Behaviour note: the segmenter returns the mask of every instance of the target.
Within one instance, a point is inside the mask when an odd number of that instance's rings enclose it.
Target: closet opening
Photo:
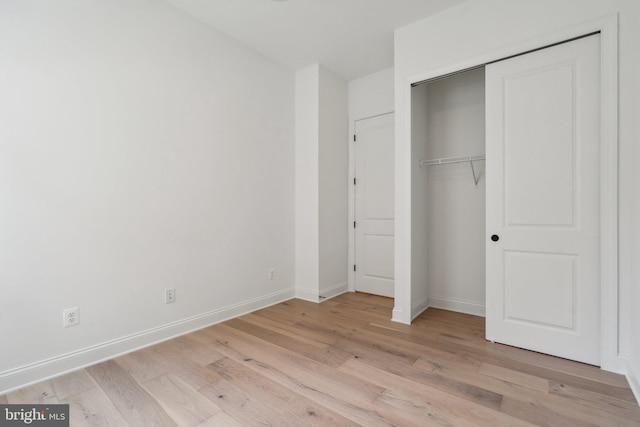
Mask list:
[[[480,66],[433,79],[413,85],[411,90],[412,114],[412,262],[412,302],[423,302],[425,306],[485,316],[485,146],[485,68]]]

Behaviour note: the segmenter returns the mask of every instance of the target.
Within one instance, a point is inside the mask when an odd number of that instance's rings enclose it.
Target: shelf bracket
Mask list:
[[[475,170],[473,162],[473,159],[469,159],[469,161],[471,168],[475,185],[477,187],[479,182],[480,176],[476,176]]]
[[[474,155],[472,156],[454,157],[434,159],[428,160],[419,160],[419,167],[435,165],[441,165],[455,163],[469,162],[471,167],[472,172],[475,185],[477,188],[481,175],[480,173],[476,174],[474,165],[474,161],[485,160],[485,155]]]

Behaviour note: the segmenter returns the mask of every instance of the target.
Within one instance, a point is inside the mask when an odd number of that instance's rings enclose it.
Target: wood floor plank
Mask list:
[[[549,394],[556,395],[578,402],[582,407],[586,406],[600,411],[607,412],[616,416],[633,420],[640,426],[640,411],[636,402],[631,402],[603,394],[594,392],[565,385],[556,381],[550,381],[549,390]]]
[[[597,425],[587,421],[580,421],[567,415],[551,410],[545,406],[530,402],[525,402],[518,399],[514,399],[506,396],[502,403],[501,410],[503,412],[527,421],[537,426],[554,427],[593,427]]]
[[[190,384],[193,388],[197,389],[217,379],[215,375],[203,365],[194,362],[193,358],[185,356],[181,343],[175,340],[171,340],[159,344],[150,348],[154,358],[156,358],[169,367],[169,372],[174,373]],[[217,360],[222,356],[213,349],[211,360]]]
[[[322,309],[318,305],[307,301],[299,300],[294,299],[262,309],[255,314],[269,313],[270,316],[278,317],[283,321],[293,324],[307,315],[307,312],[318,312]]]
[[[187,335],[191,338],[190,339],[201,344],[209,344],[215,342],[216,337],[210,332],[210,329],[215,328],[215,325],[212,326],[206,327],[192,332]]]
[[[480,372],[462,372],[454,367],[441,363],[437,372],[444,376],[478,386],[517,400],[526,407],[535,408],[545,408],[548,412],[561,414],[566,413],[571,415],[575,422],[594,423],[600,425],[626,425],[626,418],[623,414],[617,413],[612,414],[596,409],[589,405],[583,405],[578,402],[572,402],[559,396],[552,396],[547,389],[542,390],[539,384],[530,385],[520,380],[524,377],[519,377],[514,382],[512,374],[502,376],[496,375],[487,376]],[[432,365],[420,358],[413,366],[426,371],[433,371]],[[524,419],[537,419],[529,417]]]
[[[393,298],[386,298],[375,295],[356,292],[354,293],[345,293],[338,299],[332,299],[328,301],[333,305],[345,307],[350,307],[349,311],[355,311],[366,312],[373,316],[379,317],[388,320],[389,318],[388,314],[394,307],[394,302]]]
[[[436,374],[475,386],[482,387],[501,395],[511,395],[516,394],[528,398],[532,396],[538,396],[542,394],[549,394],[546,390],[544,392],[535,390],[522,385],[510,382],[481,374],[477,371],[466,370],[460,370],[457,366],[448,364],[444,361],[435,361],[424,358],[420,358],[412,366],[416,369]]]
[[[417,344],[389,335],[382,336],[366,329],[368,325],[356,332],[352,331],[346,334],[329,329],[323,325],[305,324],[307,330],[311,328],[326,334],[340,337],[335,345],[350,353],[354,357],[372,357],[380,352],[368,352],[367,349],[379,350],[385,354],[397,356],[412,364],[417,358],[430,357],[435,364],[443,360],[450,364],[455,364],[458,369],[476,371],[478,370],[481,362],[472,358],[469,354],[443,351],[437,348]],[[395,331],[395,329],[377,325],[375,327]],[[355,350],[359,347],[359,351]]]
[[[206,366],[224,357],[216,352],[213,343],[201,343],[189,334],[158,344],[156,347],[160,352],[166,355],[171,355],[172,361],[183,359],[188,360],[199,366]]]
[[[515,384],[538,391],[543,393],[547,393],[549,389],[549,380],[525,373],[506,368],[483,362],[480,366],[478,373],[481,375],[489,376],[503,381]]]
[[[410,364],[399,362],[395,359],[385,356],[384,352],[380,352],[379,357],[366,356],[364,353],[357,358],[365,361],[373,366],[396,375],[437,389],[460,397],[490,408],[497,409],[500,407],[502,396],[484,388],[442,375],[436,372],[428,372],[423,370],[417,369]],[[374,353],[379,352],[375,349],[369,349],[368,353]]]
[[[163,359],[159,358],[153,350],[149,348],[145,348],[116,358],[113,360],[122,367],[139,383],[143,383],[167,373],[171,371],[171,365]]]
[[[287,419],[282,412],[276,408],[269,407],[257,396],[253,396],[247,393],[231,381],[219,379],[206,386],[198,391],[209,399],[244,426],[275,426],[280,425],[284,427],[289,426],[293,427],[299,425],[296,420]]]
[[[204,422],[198,425],[197,427],[244,427],[246,426],[226,413],[222,411],[215,415]]]
[[[394,307],[395,303],[393,298],[380,296],[378,295],[362,292],[351,292],[340,295],[340,300],[334,300],[336,301],[347,302],[345,301],[353,302],[359,306],[368,304],[377,306],[385,308],[389,313]]]
[[[634,402],[635,398],[630,388],[621,386],[615,386],[608,383],[590,379],[564,372],[560,372],[542,367],[537,366],[524,363],[519,360],[509,359],[500,359],[499,363],[505,367],[550,380],[555,380],[575,387],[610,396],[630,402]]]
[[[394,363],[411,365],[418,359],[412,354],[408,354],[401,351],[388,351],[389,347],[381,344],[371,343],[365,343],[351,339],[340,338],[332,347],[340,350],[350,355],[350,359],[358,359],[366,361],[370,359],[378,359],[371,363],[381,364]]]
[[[330,336],[333,348],[339,348],[346,341],[357,343],[367,347],[382,348],[389,353],[393,353],[403,357],[416,359],[422,353],[423,349],[416,346],[407,345],[406,341],[401,343],[390,337],[382,341],[380,340],[378,335],[372,334],[363,329],[353,325],[348,328],[335,329],[330,323],[324,322],[319,322],[307,319],[297,323],[293,328],[297,328],[298,333],[312,333],[316,336],[323,337],[328,337],[323,341],[328,342]]]
[[[498,406],[491,408],[421,383],[413,381],[408,381],[404,378],[377,367],[370,366],[358,360],[350,360],[338,369],[343,372],[369,379],[385,389],[386,395],[378,400],[391,401],[400,401],[404,403],[401,407],[406,411],[410,408],[421,409],[425,420],[432,419],[437,419],[452,425],[458,425],[472,423],[476,425],[512,425],[529,426],[529,423],[518,421],[518,419],[501,413]],[[499,403],[501,404],[502,396]]]
[[[50,380],[49,380],[19,389],[6,395],[9,404],[24,404],[28,403],[35,404],[59,404],[60,402],[56,395],[52,384]]]
[[[304,396],[297,393],[291,393],[290,389],[257,373],[238,362],[225,358],[210,365],[210,368],[224,378],[233,383],[250,395],[259,393],[262,397],[261,401],[270,407],[279,410],[285,418],[303,426],[356,426],[357,424],[345,418]]]
[[[302,330],[299,326],[282,323],[264,316],[259,316],[253,313],[247,314],[249,315],[242,316],[242,320],[256,325],[263,326],[287,336],[301,341],[315,347],[321,348],[325,348],[335,342],[335,337],[329,336],[322,334],[312,334],[310,331]]]
[[[95,383],[85,370],[80,370],[52,379],[51,381],[54,392],[57,398],[62,401],[68,397],[77,394],[95,387]]]
[[[304,358],[296,358],[283,349],[272,351],[269,346],[249,336],[243,338],[241,332],[236,331],[237,336],[233,336],[234,330],[221,327],[221,332],[232,332],[229,336],[222,335],[220,351],[233,360],[245,362],[245,366],[302,395],[361,425],[372,426],[383,426],[402,425],[401,418],[392,413],[382,414],[374,401],[384,390],[367,382],[336,371],[326,375],[335,368],[321,369],[314,369],[314,364],[320,368],[324,366],[313,361],[304,362]]]
[[[287,373],[288,377],[306,388],[313,389],[338,398],[345,398],[349,396],[350,401],[356,403],[365,403],[372,402],[383,390],[359,379],[350,377],[339,372],[334,368],[320,363],[290,351],[271,344],[265,341],[225,325],[219,325],[219,332],[224,340],[219,342],[219,351],[233,359],[251,362]]]
[[[299,340],[240,319],[236,319],[226,322],[226,325],[255,336],[260,337],[273,344],[303,355],[311,359],[323,364],[336,367],[340,365],[349,358],[348,354],[334,347],[326,346],[323,348],[308,344]]]
[[[482,339],[472,340],[466,340],[454,335],[444,333],[438,338],[443,341],[462,344],[470,348],[475,348],[492,357],[518,361],[536,368],[544,369],[550,372],[570,375],[575,377],[608,385],[614,387],[628,389],[628,384],[624,376],[611,372],[604,371],[598,367],[548,355],[532,351],[529,351],[506,345],[496,343],[492,343]]]
[[[583,375],[560,371],[520,360],[516,355],[522,355],[525,360],[531,352],[521,349],[512,349],[506,353],[498,347],[509,347],[498,344],[487,343],[486,347],[468,346],[465,341],[454,342],[426,337],[420,333],[408,333],[398,330],[392,330],[374,325],[366,325],[364,329],[374,330],[382,335],[398,337],[428,348],[438,348],[453,353],[465,354],[479,361],[497,364],[504,367],[516,370],[550,380],[554,379],[576,387],[607,394],[624,400],[635,401],[634,397],[629,387],[615,386],[605,382],[587,378]],[[611,372],[602,377],[611,378]],[[518,351],[512,354],[513,350]],[[577,362],[572,363],[582,365]]]
[[[392,390],[386,390],[376,399],[375,404],[383,411],[390,411],[397,414],[402,420],[398,425],[405,427],[419,427],[435,425],[440,426],[465,427],[473,427],[478,426],[478,424],[462,418],[457,417],[444,411],[438,409],[436,406],[413,395],[408,397],[397,393]]]
[[[389,316],[380,312],[362,309],[356,309],[354,305],[350,304],[343,304],[332,300],[323,304],[325,307],[323,311],[306,311],[300,320],[313,321],[324,323],[328,322],[335,327],[340,327],[344,325],[350,325],[354,327],[365,324],[374,322],[384,325],[393,325],[399,328],[403,328],[411,329],[409,325],[400,324],[396,322],[392,322]]]
[[[360,312],[356,311],[349,313],[344,309],[340,310],[334,307],[331,301],[326,302],[317,307],[310,306],[306,301],[293,300],[288,302],[288,308],[293,311],[290,314],[291,318],[296,320],[297,325],[303,322],[311,322],[317,324],[322,324],[338,331],[347,331],[364,326],[371,321],[371,318]],[[273,306],[266,309],[268,311],[275,310],[277,306]]]
[[[127,426],[136,427],[127,422],[108,396],[104,392],[101,388],[96,387],[69,397],[63,402],[69,404],[70,426],[77,427],[118,426],[127,427]]]
[[[297,318],[294,318],[279,310],[275,310],[275,307],[271,306],[253,313],[252,314],[259,317],[264,317],[271,320],[276,321],[281,324],[290,325],[295,325],[298,320]]]
[[[160,404],[148,394],[144,388],[133,379],[120,365],[113,361],[107,361],[87,368],[87,371],[110,399],[129,424],[136,426],[173,426],[177,425],[167,414]]]
[[[221,411],[221,409],[199,393],[185,381],[173,374],[166,374],[145,383],[142,385],[160,404],[177,424],[181,426],[195,426],[202,423]]]
[[[343,301],[339,302],[329,301],[332,306],[331,311],[334,314],[339,314],[361,319],[370,322],[386,322],[390,321],[387,313],[388,311],[386,307],[370,305],[365,305],[357,306],[352,303]]]

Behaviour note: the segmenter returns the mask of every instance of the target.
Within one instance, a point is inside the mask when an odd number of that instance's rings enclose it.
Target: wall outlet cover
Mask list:
[[[79,317],[79,307],[74,307],[63,310],[63,327],[65,328],[78,325],[80,320]]]

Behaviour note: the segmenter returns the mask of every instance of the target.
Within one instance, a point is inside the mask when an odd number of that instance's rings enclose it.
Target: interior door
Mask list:
[[[486,337],[490,340],[596,365],[600,362],[600,36],[594,35],[488,65],[486,69],[487,167],[487,247]]]
[[[355,257],[355,290],[390,297],[394,297],[394,114],[392,113],[357,121],[355,125],[356,138],[355,145]]]

